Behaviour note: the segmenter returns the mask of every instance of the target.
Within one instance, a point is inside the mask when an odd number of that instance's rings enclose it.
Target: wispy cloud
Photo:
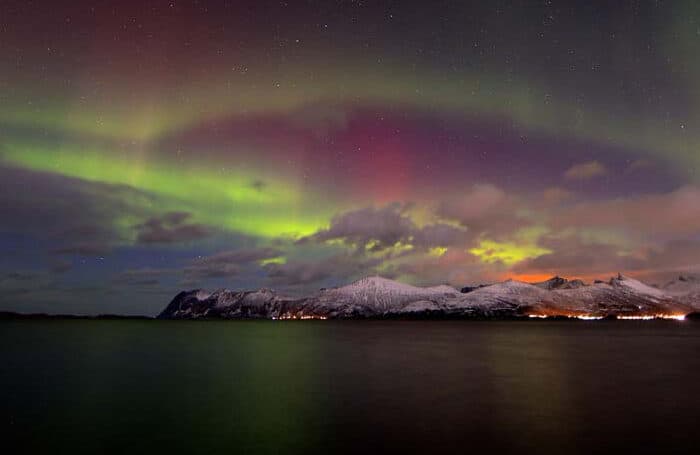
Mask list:
[[[564,172],[564,177],[569,180],[587,180],[606,175],[608,172],[608,168],[598,161],[595,160],[573,165]]]

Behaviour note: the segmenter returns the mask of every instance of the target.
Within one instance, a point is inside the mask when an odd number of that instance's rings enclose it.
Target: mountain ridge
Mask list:
[[[448,285],[420,287],[377,276],[365,277],[343,286],[321,290],[310,296],[298,298],[286,296],[269,289],[238,291],[223,289],[212,292],[198,289],[180,292],[157,317],[161,319],[191,319],[210,318],[233,319],[336,319],[414,317],[449,317],[468,318],[560,316],[590,318],[617,317],[642,318],[660,317],[679,318],[700,309],[700,280],[692,281],[686,278],[667,283],[663,288],[650,286],[633,278],[619,274],[605,282],[597,280],[593,285],[556,276],[542,282],[533,283],[511,280],[473,288],[465,287],[462,292]]]

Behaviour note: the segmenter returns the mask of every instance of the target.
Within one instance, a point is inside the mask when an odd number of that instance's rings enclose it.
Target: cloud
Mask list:
[[[552,187],[545,189],[542,193],[542,201],[545,206],[555,206],[572,198],[574,194],[570,191],[563,188],[557,187]]]
[[[191,213],[181,212],[170,212],[160,216],[151,217],[143,223],[136,226],[137,230],[137,242],[143,244],[174,243],[190,241],[206,237],[212,232],[204,225],[186,222],[191,217]]]
[[[123,186],[89,182],[53,174],[0,166],[0,230],[20,233],[41,239],[54,254],[71,254],[102,255],[115,245],[126,240],[123,234],[117,227],[119,217],[143,217],[147,214],[142,207],[156,202],[148,194]]]
[[[389,277],[401,277],[407,281],[423,284],[447,282],[457,285],[485,280],[496,276],[493,272],[503,270],[502,264],[486,264],[467,250],[477,244],[477,240],[485,232],[517,233],[525,224],[512,213],[502,211],[504,207],[511,207],[512,201],[504,192],[492,185],[475,185],[472,191],[466,194],[463,200],[441,205],[442,213],[433,215],[438,221],[448,213],[470,226],[439,221],[419,227],[412,219],[412,206],[395,203],[379,208],[370,207],[342,213],[333,218],[329,227],[297,242],[301,245],[311,242],[322,244],[329,241],[340,241],[353,247],[351,254],[340,254],[320,261],[289,261],[285,264],[271,264],[266,267],[271,283],[276,286],[301,286],[312,283],[317,284],[336,281],[347,282],[353,278],[376,273]],[[495,220],[508,221],[500,226]],[[397,249],[396,245],[410,247]],[[488,226],[493,221],[497,227]]]
[[[278,264],[272,263],[265,266],[270,284],[274,286],[280,286],[288,288],[308,288],[315,284],[317,287],[324,283],[331,281],[346,283],[357,277],[373,274],[375,268],[381,264],[382,260],[378,258],[361,257],[356,255],[346,254],[339,254],[324,259],[307,261],[301,260],[291,261],[284,264]]]
[[[196,259],[184,269],[185,280],[189,283],[193,283],[197,280],[211,278],[230,278],[237,275],[247,268],[253,263],[282,256],[283,253],[279,250],[267,247],[261,248],[251,248],[236,250],[224,251],[208,256]]]
[[[669,193],[645,195],[633,198],[581,202],[550,213],[550,227],[557,231],[570,228],[579,229],[615,229],[637,238],[665,240],[694,234],[700,231],[700,187],[689,184]]]
[[[263,191],[268,185],[264,180],[258,179],[254,179],[250,184],[251,188],[252,188],[258,191]]]
[[[639,243],[624,249],[615,242],[587,241],[579,235],[573,234],[568,236],[550,237],[543,240],[543,245],[550,249],[550,253],[518,263],[512,269],[515,274],[559,274],[567,276],[579,276],[591,278],[605,278],[606,274],[620,271],[645,276],[652,280],[682,272],[696,271],[700,270],[700,240],[689,238],[672,240],[655,244]]]
[[[564,173],[564,177],[569,180],[587,180],[605,175],[609,172],[607,169],[601,162],[594,160],[588,162],[577,164],[571,167]]]
[[[519,230],[529,226],[534,222],[526,204],[524,197],[508,194],[500,188],[491,184],[474,184],[468,192],[452,194],[437,205],[436,214],[441,219],[455,221],[468,230],[471,243],[480,238],[487,237],[504,241],[511,237]]]
[[[577,276],[590,278],[592,274],[605,274],[617,271],[627,271],[644,267],[634,255],[626,255],[616,246],[609,244],[597,242],[589,243],[576,236],[569,236],[562,238],[552,238],[541,241],[550,251],[543,255],[520,262],[513,267],[512,271],[517,274],[538,275],[553,275],[557,274],[572,277]]]
[[[447,247],[455,245],[464,246],[471,235],[463,228],[443,223],[436,223],[418,227],[408,213],[408,206],[404,204],[393,203],[380,208],[370,207],[346,212],[335,216],[331,221],[329,228],[320,230],[311,236],[299,240],[298,244],[314,242],[342,241],[347,244],[355,247],[357,252],[368,252],[373,253],[390,251],[398,245],[409,246],[413,249],[425,250],[435,247]]]
[[[700,240],[694,239],[676,239],[668,242],[661,248],[656,248],[650,249],[647,258],[646,268],[661,271],[665,270],[678,271],[696,271],[700,270]]]
[[[651,160],[644,158],[640,158],[642,159],[637,159],[629,163],[628,167],[624,171],[628,173],[633,172],[650,169],[653,169],[654,164]]]
[[[486,217],[491,216],[502,208],[509,201],[506,193],[495,185],[489,184],[475,184],[470,191],[465,193],[441,202],[438,211],[440,215],[446,218],[457,220],[467,225],[475,221],[479,221]]]
[[[285,264],[266,266],[272,283],[279,286],[291,286],[296,279],[299,283],[321,283],[341,279],[346,274],[365,275],[377,272],[384,276],[395,276],[415,283],[426,284],[446,282],[456,285],[493,280],[500,276],[513,263],[531,256],[542,254],[549,251],[538,246],[535,239],[525,234],[536,232],[538,237],[547,229],[522,217],[523,208],[515,198],[511,197],[494,185],[475,185],[469,192],[437,206],[437,213],[429,211],[422,214],[421,218],[433,216],[437,222],[419,227],[413,220],[414,206],[395,203],[379,208],[370,207],[342,213],[333,218],[329,227],[297,242],[299,246],[311,242],[323,245],[327,242],[339,241],[352,247],[351,254],[337,256],[317,263],[290,261]],[[475,247],[494,245],[481,251],[482,255],[490,254],[495,247],[501,248],[491,255],[509,260],[488,261],[471,252]]]
[[[370,207],[343,213],[333,217],[329,228],[320,230],[308,237],[301,239],[300,243],[311,241],[322,242],[334,240],[341,240],[354,245],[361,249],[368,249],[379,251],[391,247],[397,243],[407,241],[415,229],[415,224],[405,213],[405,205],[395,203],[379,208]]]
[[[396,263],[389,266],[391,274],[402,277],[406,281],[419,285],[433,285],[443,283],[449,284],[458,288],[464,285],[495,281],[502,269],[501,265],[485,264],[475,256],[461,249],[448,249],[445,254],[440,256],[420,255],[404,258]]]
[[[417,246],[428,249],[438,247],[463,246],[467,244],[471,236],[465,229],[446,224],[439,223],[425,226],[419,229],[415,229],[413,233],[412,243]]]

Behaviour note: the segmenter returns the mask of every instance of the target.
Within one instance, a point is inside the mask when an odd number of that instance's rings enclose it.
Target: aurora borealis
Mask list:
[[[700,7],[690,1],[581,1],[409,2],[387,1],[79,1],[33,2],[5,0],[0,11],[0,309],[22,311],[153,314],[181,288],[273,288],[296,294],[378,273],[407,283],[467,285],[512,277],[535,280],[555,274],[591,280],[621,271],[654,283],[681,273],[700,272]]]

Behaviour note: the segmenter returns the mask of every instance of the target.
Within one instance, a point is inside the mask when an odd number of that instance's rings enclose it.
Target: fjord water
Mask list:
[[[700,323],[688,321],[594,322],[320,321],[214,322],[180,321],[17,321],[0,323],[0,388],[3,426],[15,446],[25,453],[409,453],[474,452],[486,450],[492,453],[693,453],[699,448],[697,426],[700,413]]]

